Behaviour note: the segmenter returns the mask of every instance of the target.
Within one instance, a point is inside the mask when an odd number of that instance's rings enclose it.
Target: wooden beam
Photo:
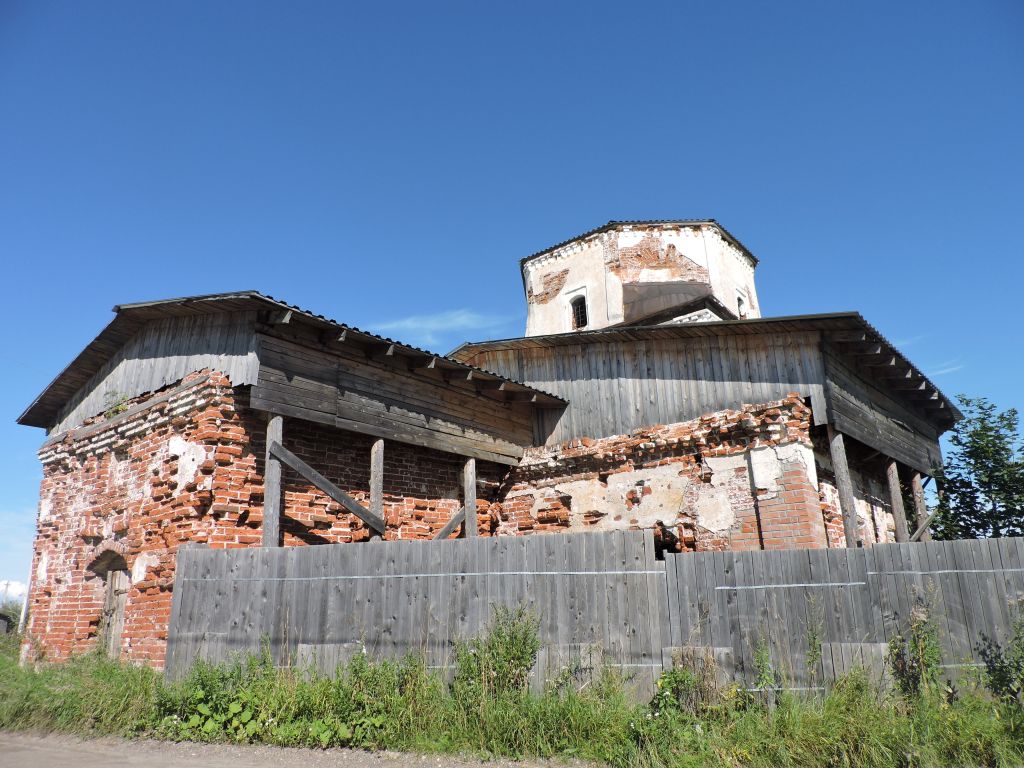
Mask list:
[[[866,342],[861,343],[846,343],[840,344],[840,349],[843,353],[851,355],[875,356],[883,354],[884,348],[881,344]]]
[[[898,365],[898,360],[896,356],[892,355],[884,355],[874,359],[870,359],[861,361],[861,365],[868,368],[881,368],[894,367]]]
[[[534,403],[538,402],[539,398],[538,394],[531,392],[525,391],[523,392],[508,392],[505,397],[506,401],[511,402],[525,402]]]
[[[915,518],[919,527],[925,529],[919,533],[919,539],[923,541],[931,541],[931,536],[927,529],[930,519],[925,501],[924,491],[920,472],[915,471],[912,475],[911,480],[911,488],[914,505]]]
[[[899,474],[899,466],[897,460],[889,458],[887,465],[887,477],[891,508],[894,520],[896,541],[900,543],[909,541],[909,535],[907,520]]]
[[[383,501],[383,477],[384,439],[376,439],[372,445],[370,459],[370,512],[379,518],[384,520]]]
[[[891,390],[909,393],[926,390],[928,384],[923,380],[907,379],[905,380],[894,380],[889,383],[888,386]]]
[[[478,535],[478,524],[476,510],[477,506],[476,463],[476,458],[466,458],[463,470],[463,485],[464,507],[466,514],[465,537],[474,537]]]
[[[914,379],[918,376],[912,368],[904,368],[891,373],[879,374],[878,375],[879,380],[888,381]],[[899,363],[895,368],[900,368]]]
[[[261,398],[258,393],[250,396],[250,406],[254,409],[277,413],[363,434],[439,450],[463,456],[471,455],[481,460],[513,466],[518,465],[523,455],[523,450],[517,446],[515,450],[507,450],[501,445],[488,445],[490,449],[475,447],[482,442],[464,439],[419,427],[388,422],[385,418],[369,415],[355,407],[340,409],[338,415],[325,414],[310,409]]]
[[[938,514],[938,510],[937,510],[929,515],[925,520],[910,537],[910,542],[916,542],[923,539],[926,540],[930,540],[930,534],[927,529]]]
[[[262,525],[262,547],[277,547],[281,545],[280,524],[282,508],[281,464],[270,448],[281,443],[283,439],[283,417],[279,415],[270,415],[267,428],[264,480],[264,507]]]
[[[275,442],[269,444],[269,451],[283,462],[341,505],[348,511],[361,519],[371,528],[380,533],[384,533],[385,525],[382,519],[368,510],[301,459],[279,443]]]
[[[271,314],[270,321],[273,324],[281,324],[279,325],[289,324],[293,315],[293,310],[282,310]]]
[[[852,548],[862,546],[859,536],[859,529],[852,483],[849,471],[843,435],[830,424],[827,428],[831,458],[836,479],[847,547]]]
[[[465,514],[465,506],[458,510],[446,524],[434,537],[435,540],[447,539],[455,529],[464,522]]]
[[[380,344],[368,344],[365,348],[365,354],[367,358],[380,361],[385,362],[398,356],[396,344],[382,343]]]
[[[474,382],[475,386],[479,389],[494,389],[500,391],[504,391],[508,388],[507,383],[502,381],[499,379],[475,379]]]
[[[829,340],[835,342],[862,342],[867,340],[867,334],[863,331],[829,331],[825,333]]]

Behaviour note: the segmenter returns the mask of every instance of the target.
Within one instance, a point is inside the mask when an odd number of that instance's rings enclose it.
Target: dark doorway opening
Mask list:
[[[120,656],[121,644],[124,626],[127,597],[130,586],[130,575],[124,557],[113,552],[105,552],[90,565],[90,569],[102,579],[104,584],[103,604],[97,631],[98,645],[102,652],[111,658],[116,659]]]

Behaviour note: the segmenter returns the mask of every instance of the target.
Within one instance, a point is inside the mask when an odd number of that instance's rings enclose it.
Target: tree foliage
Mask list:
[[[942,493],[938,515],[933,525],[934,537],[943,539],[1024,536],[1024,441],[1019,431],[1018,412],[1012,408],[1001,412],[985,398],[970,398],[960,394],[959,398],[965,418],[957,424],[950,438],[951,448],[940,476]]]

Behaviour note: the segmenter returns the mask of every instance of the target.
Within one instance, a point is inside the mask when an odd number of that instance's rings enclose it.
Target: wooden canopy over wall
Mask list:
[[[324,343],[315,332],[299,327],[262,325],[257,335],[258,379],[251,392],[250,405],[257,409],[397,441],[506,464],[517,463],[525,448],[534,442],[533,415],[537,393],[527,387],[466,370],[442,358],[424,354],[416,356],[396,353],[392,344],[346,340]]]
[[[228,373],[234,385],[251,385],[251,407],[274,414],[300,418],[348,430],[505,464],[516,464],[525,447],[533,445],[535,410],[565,407],[562,400],[502,376],[329,320],[254,292],[177,299],[116,307],[117,316],[27,409],[18,422],[49,429],[53,436],[109,409],[111,399],[131,398],[166,387],[192,371],[208,368]]]
[[[464,345],[452,355],[554,393],[570,401],[567,410],[540,413],[547,445],[574,438],[625,434],[641,427],[689,420],[716,411],[781,398],[794,391],[811,400],[816,425],[827,424],[918,471],[929,475],[942,461],[937,438],[959,417],[959,412],[925,377],[856,313],[836,315],[623,328]]]

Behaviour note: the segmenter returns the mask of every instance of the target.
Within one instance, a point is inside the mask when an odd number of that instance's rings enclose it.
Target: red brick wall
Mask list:
[[[159,667],[163,663],[177,547],[186,540],[221,547],[257,546],[261,541],[265,415],[248,409],[246,388],[233,388],[223,374],[203,372],[185,378],[191,384],[164,401],[146,407],[147,395],[135,400],[144,409],[130,416],[96,417],[93,431],[82,428],[39,451],[44,467],[25,655],[60,658],[95,646],[103,596],[103,579],[89,567],[110,550],[123,557],[132,576],[121,648],[123,657]],[[577,440],[554,449],[531,449],[518,469],[478,461],[478,530],[483,536],[567,530],[654,527],[663,546],[676,551],[825,546],[825,532],[818,492],[802,456],[811,455],[810,408],[794,394],[787,399],[600,440]],[[430,538],[460,508],[461,457],[388,441],[384,452],[386,538]],[[285,421],[284,444],[359,501],[368,500],[370,437],[290,419]],[[284,545],[354,542],[368,538],[368,528],[324,494],[286,469],[284,475],[285,514],[282,523]]]
[[[812,462],[809,407],[795,393],[784,400],[716,413],[692,421],[637,430],[633,434],[593,440],[574,440],[555,448],[529,450],[522,464],[506,479],[499,516],[499,533],[524,533],[578,529],[655,528],[668,539],[666,547],[682,550],[748,549],[827,545],[813,469],[798,461],[778,460],[778,477],[771,477],[770,487],[758,488],[744,457],[752,451],[800,445],[808,463]],[[799,452],[789,451],[787,459],[799,458]]]
[[[125,419],[112,413],[110,427],[77,439],[74,433],[40,451],[44,472],[33,567],[26,655],[60,658],[95,646],[103,598],[103,580],[89,568],[108,549],[122,556],[133,576],[125,613],[122,653],[128,659],[162,666],[171,601],[176,548],[188,540],[216,547],[255,546],[261,542],[265,416],[247,408],[247,391],[233,389],[225,377],[215,373],[168,400]],[[459,509],[461,459],[450,454],[389,442],[384,453],[386,538],[429,538]],[[357,499],[368,499],[370,437],[286,419],[284,444]],[[350,542],[367,538],[369,531],[361,521],[286,468],[284,475],[285,516],[281,523],[285,545]],[[488,512],[505,468],[478,461],[478,530],[486,536],[497,523]],[[125,405],[145,401],[147,395]]]
[[[759,518],[763,549],[822,548],[828,546],[825,524],[820,512],[818,488],[813,485],[804,467],[791,463],[784,468],[777,493],[767,498],[758,497]]]

